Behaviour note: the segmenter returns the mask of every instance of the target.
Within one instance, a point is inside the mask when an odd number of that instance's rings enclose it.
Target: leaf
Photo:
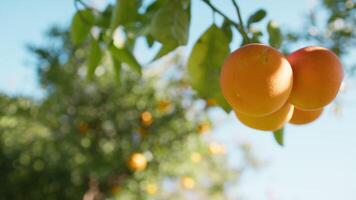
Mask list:
[[[132,54],[127,48],[118,48],[113,45],[110,45],[109,50],[114,59],[123,63],[126,63],[132,70],[136,72],[140,75],[142,75],[141,66],[136,59]]]
[[[282,128],[278,130],[273,132],[273,135],[275,140],[280,146],[284,146],[284,136],[283,138],[284,134],[284,128]]]
[[[247,26],[249,26],[253,23],[256,23],[262,20],[267,14],[265,10],[263,9],[259,9],[259,10],[254,13],[254,14],[249,17],[247,24]]]
[[[158,10],[153,17],[150,27],[150,32],[153,37],[164,45],[175,46],[185,45],[187,43],[189,34],[190,15],[190,11],[189,7],[185,10],[180,0],[169,0],[160,8]]]
[[[95,24],[100,27],[106,29],[110,28],[111,19],[112,9],[113,11],[113,6],[109,4],[105,9],[103,12],[100,12],[96,19],[96,20]]]
[[[81,44],[87,37],[89,34],[91,28],[94,23],[94,16],[91,10],[89,9],[83,9],[85,10],[80,10],[76,12],[76,13],[72,19],[70,34],[71,40],[75,45]]]
[[[269,44],[273,47],[278,49],[281,46],[283,38],[281,31],[278,24],[276,22],[272,21],[270,21],[267,26],[267,30],[269,34]]]
[[[220,71],[222,65],[225,59],[228,55],[230,51],[229,48],[229,44],[228,40],[223,31],[216,26],[217,25],[212,25],[198,40],[194,46],[190,56],[188,60],[188,71],[192,88],[195,89],[199,96],[206,99],[211,98],[215,98],[220,106],[227,112],[231,110],[230,106],[228,104],[225,100],[221,93],[219,81]]]
[[[111,20],[111,30],[113,31],[120,25],[125,25],[129,23],[134,22],[138,17],[138,10],[141,4],[141,0],[116,0],[116,3],[113,12]]]
[[[151,48],[152,47],[154,43],[154,38],[150,35],[148,35],[145,37],[146,41],[146,42],[149,48],[150,47]]]
[[[89,52],[89,56],[87,60],[87,64],[88,70],[87,77],[90,81],[92,79],[94,74],[95,70],[100,63],[102,56],[102,52],[99,44],[98,41],[93,38],[91,43]]]
[[[163,45],[158,52],[154,58],[153,61],[158,59],[164,56],[172,51],[178,47],[176,46]]]
[[[122,67],[121,62],[116,59],[112,56],[111,55],[113,66],[113,67],[115,74],[115,79],[118,85],[121,85],[121,71]]]
[[[229,44],[232,40],[232,36],[233,36],[231,28],[231,25],[229,21],[225,19],[221,28],[224,33],[226,36],[229,42]]]

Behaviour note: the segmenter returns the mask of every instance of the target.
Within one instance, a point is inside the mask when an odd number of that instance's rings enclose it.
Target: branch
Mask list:
[[[243,35],[244,39],[246,39],[247,42],[249,42],[249,39],[244,27],[243,21],[242,19],[240,10],[238,5],[235,0],[231,0],[233,4],[234,8],[235,7],[238,17],[240,25],[241,31]]]
[[[246,33],[243,28],[242,24],[239,24],[232,20],[228,17],[221,11],[215,7],[215,6],[211,4],[210,0],[202,0],[205,4],[209,6],[212,10],[220,15],[225,19],[231,23],[239,32],[245,41],[249,41],[249,39]],[[242,23],[241,16],[239,17],[240,23]],[[237,2],[234,2],[234,6],[236,3]],[[239,11],[238,13],[240,13]]]

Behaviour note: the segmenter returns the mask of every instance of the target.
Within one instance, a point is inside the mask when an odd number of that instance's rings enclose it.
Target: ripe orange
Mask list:
[[[293,116],[289,122],[292,124],[298,125],[307,124],[314,121],[322,114],[323,110],[323,107],[322,109],[314,110],[307,110],[309,111],[298,109],[299,108],[294,108]]]
[[[130,157],[128,163],[129,168],[133,171],[141,171],[145,169],[147,165],[147,160],[143,154],[141,153],[132,153]]]
[[[153,118],[151,113],[147,111],[143,112],[141,114],[141,124],[146,127],[150,126],[153,122]]]
[[[185,189],[193,189],[195,186],[195,180],[192,178],[187,176],[183,176],[181,179],[181,186]]]
[[[290,97],[290,101],[295,107],[307,110],[313,110],[322,108],[328,104],[336,97],[343,79],[343,72],[342,65],[338,57],[331,51],[323,47],[309,46],[298,50],[289,55],[287,58],[291,65],[293,70],[293,89]]]
[[[245,125],[255,129],[267,131],[274,131],[279,129],[283,127],[291,118],[293,114],[293,112],[294,106],[288,103],[287,102],[284,106],[277,111],[269,115],[261,117],[256,117],[250,116],[235,110],[235,113],[238,119]]]
[[[199,124],[197,128],[197,132],[200,134],[204,134],[210,131],[211,129],[211,127],[209,123],[205,122],[200,124]]]
[[[227,101],[233,108],[235,110],[246,115],[255,116],[265,116],[277,111],[279,109],[286,103],[292,89],[293,80],[292,69],[286,58],[277,50],[271,47],[261,44],[250,44],[240,48],[235,51],[225,60],[220,77],[220,85],[224,96]]]
[[[151,194],[149,195],[153,195],[157,193],[158,189],[157,185],[152,183],[151,183],[147,185],[146,185],[145,189],[146,193]]]

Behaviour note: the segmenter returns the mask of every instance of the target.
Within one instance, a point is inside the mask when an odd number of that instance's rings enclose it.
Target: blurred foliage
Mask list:
[[[114,60],[108,59],[102,60],[102,64],[94,70],[92,80],[87,79],[88,70],[86,56],[91,53],[89,42],[80,46],[72,46],[69,32],[56,28],[49,30],[50,45],[42,47],[31,46],[31,50],[37,57],[41,84],[46,93],[43,99],[35,100],[19,97],[0,96],[0,178],[0,197],[6,199],[81,199],[85,193],[85,199],[125,199],[185,199],[189,198],[200,199],[227,199],[226,186],[236,186],[242,171],[221,163],[227,163],[226,148],[221,144],[204,139],[204,133],[211,131],[211,125],[207,112],[215,102],[211,99],[208,107],[197,106],[197,98],[186,85],[187,81],[180,62],[169,62],[171,66],[166,75],[157,76],[150,70],[141,78],[126,65],[122,66],[119,82],[112,76],[116,76],[110,63]],[[242,167],[248,168],[257,164],[248,150],[242,150],[247,156]],[[133,161],[129,159],[134,152],[144,156],[137,156],[145,161]],[[135,170],[131,165],[139,165],[140,170]]]
[[[342,58],[352,55],[350,50],[356,48],[356,2],[352,0],[322,0],[308,13],[303,29],[287,34],[287,38],[289,43],[306,40],[328,48],[330,49]],[[349,73],[353,73],[356,66],[346,66]]]

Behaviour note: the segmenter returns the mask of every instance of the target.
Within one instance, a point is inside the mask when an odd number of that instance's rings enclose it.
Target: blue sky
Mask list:
[[[346,85],[347,90],[339,95],[338,101],[341,105],[341,114],[336,115],[333,111],[336,104],[330,105],[318,121],[308,126],[287,126],[286,146],[282,149],[273,142],[271,134],[252,130],[247,128],[237,121],[233,115],[226,116],[218,111],[214,116],[218,122],[216,136],[229,145],[233,143],[250,142],[252,143],[258,157],[269,161],[268,165],[257,173],[251,173],[244,177],[245,183],[240,192],[244,193],[253,200],[313,200],[317,199],[330,200],[340,199],[345,200],[356,200],[356,161],[355,157],[356,151],[353,114],[356,110],[353,102],[356,102],[356,90],[350,86],[356,84],[351,80],[347,80]],[[44,0],[1,0],[0,5],[0,45],[0,90],[9,94],[39,96],[41,92],[37,83],[36,73],[31,56],[25,49],[25,44],[42,44],[46,42],[43,38],[44,33],[51,24],[67,25],[74,11],[73,0],[54,1]],[[303,14],[318,1],[316,0],[239,0],[239,4],[245,19],[247,15],[260,8],[265,8],[268,12],[268,18],[276,20],[283,28],[299,28],[305,18]],[[212,13],[198,0],[193,0],[193,17],[191,34],[188,47],[184,49],[188,54],[192,45],[199,36],[212,22]],[[236,19],[234,11],[228,0],[215,0],[214,3],[222,10],[226,11],[231,17]],[[147,60],[153,52],[140,52],[142,60]],[[234,41],[230,47],[238,48],[238,41]]]

